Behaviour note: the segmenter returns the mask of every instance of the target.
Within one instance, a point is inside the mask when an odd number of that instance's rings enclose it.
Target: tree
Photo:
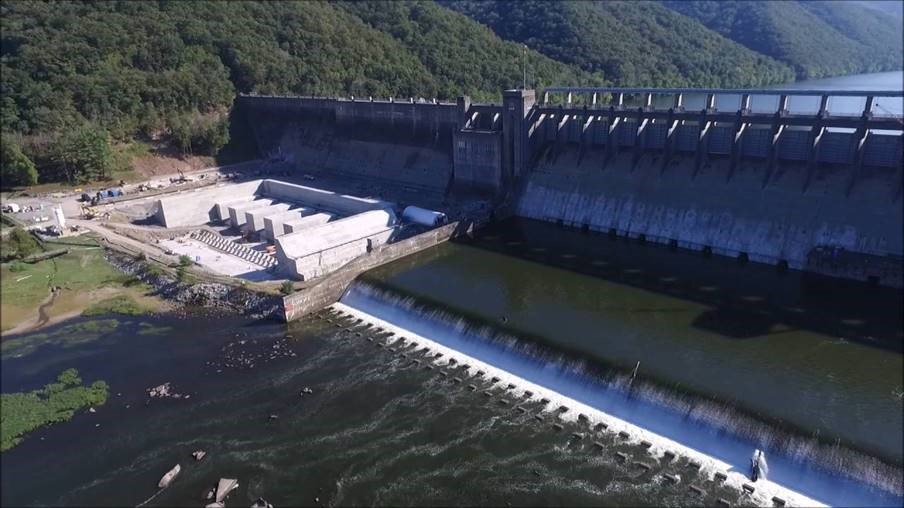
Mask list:
[[[37,184],[38,174],[34,164],[21,150],[18,144],[12,140],[5,134],[0,142],[0,151],[2,151],[2,158],[0,158],[0,187],[7,188],[14,186],[25,186]]]
[[[109,136],[106,131],[90,124],[84,124],[69,131],[58,140],[54,152],[54,161],[61,166],[64,174],[68,182],[72,183],[109,178],[114,164],[114,157],[109,142]]]
[[[42,249],[33,236],[28,232],[21,228],[16,227],[12,230],[9,235],[0,242],[0,260],[5,262],[14,259],[22,259],[37,253]]]
[[[187,114],[178,116],[171,122],[170,131],[171,138],[178,149],[184,154],[199,154],[216,155],[229,140],[228,119],[216,114],[204,115],[196,111]]]

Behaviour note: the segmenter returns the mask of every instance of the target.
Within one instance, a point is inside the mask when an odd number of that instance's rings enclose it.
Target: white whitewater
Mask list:
[[[666,450],[704,464],[700,472],[711,477],[720,470],[728,476],[726,483],[740,490],[743,484],[752,483],[756,489],[752,500],[764,506],[771,506],[773,495],[782,498],[791,506],[902,506],[902,496],[808,464],[785,455],[770,452],[771,471],[767,480],[765,457],[759,456],[764,477],[754,483],[750,482],[751,452],[760,444],[722,430],[710,428],[669,408],[633,397],[628,393],[584,378],[571,366],[520,355],[472,334],[463,322],[452,323],[421,316],[404,301],[383,298],[368,288],[352,287],[333,308],[396,334],[388,340],[392,343],[402,337],[420,348],[443,354],[435,363],[446,366],[453,358],[461,365],[469,365],[470,376],[482,370],[486,379],[499,377],[498,386],[515,385],[514,396],[523,396],[526,391],[532,392],[532,400],[549,399],[546,410],[552,411],[562,405],[571,409],[561,417],[566,420],[577,420],[577,414],[586,414],[593,423],[606,423],[609,433],[627,432],[632,442],[648,441],[654,444],[649,452],[660,458]]]

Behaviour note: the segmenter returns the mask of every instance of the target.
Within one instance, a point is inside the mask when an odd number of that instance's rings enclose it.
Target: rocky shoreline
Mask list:
[[[196,310],[203,309],[245,315],[255,319],[263,319],[273,315],[282,307],[282,298],[278,296],[262,294],[243,288],[219,283],[205,282],[189,284],[181,282],[165,273],[161,274],[148,270],[147,263],[125,255],[109,251],[105,257],[112,265],[124,273],[135,277],[154,288],[158,297],[181,304],[184,308]]]

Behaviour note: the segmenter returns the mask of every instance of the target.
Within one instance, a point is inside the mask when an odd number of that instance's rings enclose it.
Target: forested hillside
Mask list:
[[[488,101],[521,81],[521,46],[506,42],[473,21],[432,4],[341,5],[317,2],[129,2],[79,3],[3,2],[0,6],[2,17],[2,100],[0,118],[5,146],[3,170],[4,184],[33,183],[31,178],[9,169],[23,167],[21,157],[7,160],[6,154],[24,155],[36,162],[42,181],[97,178],[108,175],[111,163],[102,147],[104,138],[126,140],[134,136],[171,139],[183,151],[214,153],[228,141],[225,118],[236,92],[453,98],[463,92]],[[528,56],[537,84],[602,82],[591,75],[530,51]],[[63,152],[86,146],[78,160],[66,162]],[[377,15],[379,11],[389,12],[389,18]],[[369,25],[351,12],[367,18]]]
[[[699,21],[711,29],[759,53],[770,56],[793,67],[799,80],[846,74],[901,69],[902,63],[902,19],[853,2],[807,0],[803,1],[762,1],[720,0],[698,1],[672,0],[664,3],[670,8]]]
[[[619,86],[700,86],[723,87],[757,86],[785,82],[794,79],[790,68],[741,46],[707,29],[699,23],[655,3],[647,2],[550,2],[543,0],[456,1],[443,0],[442,5],[462,13],[490,27],[502,38],[521,42],[553,58],[591,72],[602,72],[609,81]]]
[[[184,154],[217,154],[230,138],[228,115],[236,92],[453,98],[464,93],[483,101],[498,101],[502,89],[521,85],[523,61],[527,63],[528,85],[539,88],[553,84],[606,84],[648,86],[757,86],[785,82],[794,78],[901,68],[900,18],[860,5],[871,2],[559,2],[523,1],[471,2],[443,0],[436,2],[129,2],[37,2],[5,1],[0,4],[0,127],[2,131],[2,182],[4,186],[63,180],[74,182],[107,177],[121,161],[115,157],[132,139],[143,139],[140,151],[162,147]]]
[[[421,61],[439,82],[438,97],[451,98],[464,94],[476,99],[498,100],[503,87],[510,88],[521,85],[522,79],[522,46],[511,42],[502,42],[506,37],[474,22],[467,17],[430,2],[362,2],[355,1],[338,4],[374,28],[393,37]],[[554,84],[601,85],[605,82],[599,74],[587,73],[543,55],[529,51],[527,61],[532,86],[540,88]]]

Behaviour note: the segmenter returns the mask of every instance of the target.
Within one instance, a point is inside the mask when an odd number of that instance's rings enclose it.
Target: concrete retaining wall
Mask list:
[[[352,215],[372,210],[388,207],[392,204],[383,201],[338,194],[320,189],[273,180],[264,180],[261,186],[260,193],[264,195],[281,201],[292,202],[342,215]]]
[[[264,229],[263,234],[265,238],[272,241],[276,238],[285,234],[284,223],[289,221],[298,220],[306,215],[310,215],[316,213],[316,209],[303,207],[288,210],[280,213],[274,214],[264,217]]]
[[[215,207],[216,202],[225,202],[246,196],[253,196],[261,185],[262,179],[242,183],[203,188],[160,199],[156,215],[158,222],[167,227],[178,227],[203,224],[221,219],[221,210]]]
[[[264,208],[245,211],[246,219],[246,230],[251,231],[262,231],[265,227],[264,221],[265,217],[278,214],[284,212],[289,209],[292,205],[285,203],[277,203]]]
[[[289,220],[283,222],[283,234],[278,236],[286,235],[302,231],[319,226],[326,223],[335,218],[334,215],[323,213],[317,213],[300,218]]]
[[[248,202],[228,206],[230,224],[235,227],[242,227],[246,222],[247,212],[249,211],[267,209],[276,202],[268,198],[259,198]]]
[[[456,184],[496,190],[502,186],[502,131],[465,131],[456,132],[454,139],[455,177]]]
[[[398,242],[381,246],[347,264],[346,266],[324,278],[308,288],[284,297],[282,317],[285,321],[293,321],[338,301],[351,282],[363,272],[375,267],[434,246],[460,235],[473,233],[475,223],[464,221],[447,225]]]

